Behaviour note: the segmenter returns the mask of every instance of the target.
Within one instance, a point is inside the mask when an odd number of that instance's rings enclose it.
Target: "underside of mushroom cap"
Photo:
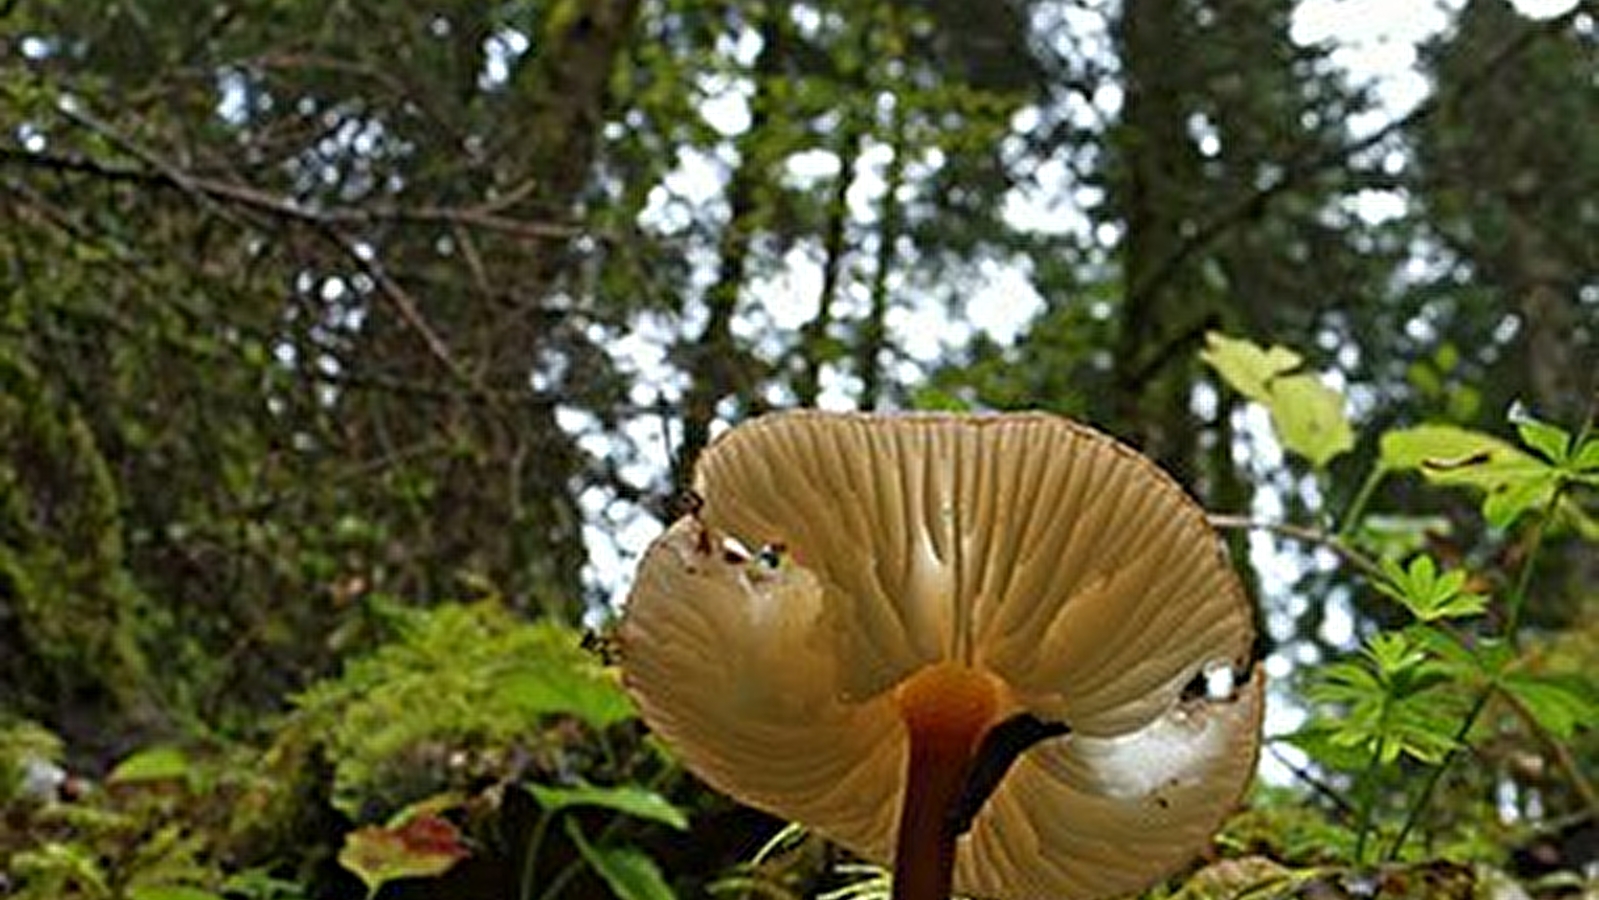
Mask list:
[[[737,427],[708,447],[697,468],[698,515],[679,521],[652,547],[641,565],[622,628],[624,676],[646,719],[702,778],[744,801],[813,827],[871,859],[888,859],[903,791],[907,734],[892,701],[893,688],[928,666],[952,662],[985,673],[1002,686],[1002,715],[1023,711],[1071,730],[1024,753],[960,842],[955,884],[963,894],[992,898],[1099,897],[1136,889],[1187,860],[1236,801],[1249,780],[1258,748],[1262,682],[1246,672],[1252,637],[1250,609],[1202,512],[1173,481],[1140,456],[1097,432],[1052,416],[877,416],[802,412],[771,416]],[[1238,674],[1237,689],[1210,699],[1190,688],[1219,669]]]

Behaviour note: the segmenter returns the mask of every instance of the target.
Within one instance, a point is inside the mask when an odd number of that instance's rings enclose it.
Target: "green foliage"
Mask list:
[[[682,811],[655,792],[633,785],[605,787],[579,783],[571,786],[530,785],[529,790],[546,813],[552,815],[568,808],[593,807],[608,809],[635,817],[660,823],[681,831],[688,829],[688,822]]]
[[[352,814],[385,795],[394,806],[409,802],[401,776],[426,759],[466,751],[498,754],[515,745],[541,746],[544,725],[552,716],[570,716],[600,730],[634,716],[614,676],[580,648],[580,635],[548,620],[529,622],[518,619],[497,602],[483,601],[471,604],[448,604],[426,610],[403,610],[395,612],[396,639],[369,655],[350,662],[339,677],[314,686],[297,698],[296,722],[289,735],[312,735],[325,746],[334,766],[333,797],[335,805]]]
[[[61,758],[63,746],[60,738],[39,724],[25,719],[12,721],[7,717],[0,717],[0,808],[16,800],[28,784],[29,771],[41,764],[56,764]]]
[[[1526,513],[1547,508],[1566,484],[1599,485],[1599,437],[1589,437],[1578,447],[1569,431],[1522,415],[1515,424],[1519,435],[1532,453],[1493,436],[1450,425],[1426,425],[1386,432],[1381,439],[1381,464],[1389,472],[1420,472],[1430,483],[1473,488],[1482,493],[1482,512],[1486,521],[1495,528],[1508,528]],[[1577,508],[1571,508],[1570,514],[1587,518]]]
[[[1529,820],[1592,810],[1599,647],[1592,583],[1599,459],[1590,400],[1599,155],[1591,25],[1583,10],[1535,24],[1497,0],[1452,4],[1450,27],[1420,55],[1435,92],[1374,151],[1346,126],[1372,110],[1323,48],[1292,39],[1292,3],[1032,5],[880,2],[734,6],[685,0],[486,4],[266,3],[266,15],[195,15],[195,3],[6,3],[9,53],[0,62],[0,521],[0,739],[0,861],[20,900],[323,900],[359,889],[332,863],[347,845],[393,845],[413,800],[523,895],[695,896],[749,841],[695,825],[726,809],[647,748],[612,675],[579,651],[569,623],[611,588],[583,581],[586,530],[633,528],[670,489],[655,442],[687,461],[693,428],[811,397],[925,409],[1042,408],[1079,416],[1144,448],[1220,514],[1271,509],[1345,563],[1257,593],[1297,611],[1280,639],[1311,722],[1289,740],[1310,752],[1309,787],[1259,801],[1222,837],[1223,858],[1157,895],[1458,894],[1468,878],[1448,860],[1499,863],[1519,834],[1499,821],[1506,795]],[[739,870],[764,895],[887,896],[883,872],[832,860],[816,837],[770,868]],[[1042,306],[1015,344],[981,336],[925,359],[912,332],[929,312],[959,324],[1014,277]],[[1241,403],[1266,408],[1280,444],[1315,475],[1261,478],[1237,457]],[[415,861],[403,840],[362,865],[374,890]],[[1316,637],[1335,611],[1352,617],[1358,650]],[[1404,211],[1378,224],[1350,211],[1389,191]],[[1225,388],[1208,415],[1194,390],[1207,362]],[[517,615],[492,604],[399,607],[478,593],[504,596]],[[1256,335],[1315,335],[1295,348],[1228,338],[1248,327]],[[447,897],[465,863],[414,887]],[[770,300],[777,292],[812,318],[791,328]]]
[[[657,865],[649,856],[633,848],[596,846],[588,840],[575,820],[568,818],[566,822],[566,832],[586,861],[600,874],[619,900],[674,900],[675,895],[663,878]]]
[[[1356,657],[1327,663],[1313,673],[1304,695],[1317,710],[1310,723],[1287,739],[1328,769],[1350,774],[1358,816],[1350,858],[1365,863],[1369,839],[1380,826],[1383,784],[1406,765],[1429,771],[1419,787],[1394,811],[1399,821],[1386,854],[1398,858],[1445,772],[1461,751],[1489,739],[1481,733],[1484,713],[1495,701],[1505,704],[1537,741],[1565,741],[1599,718],[1592,680],[1538,674],[1531,655],[1519,652],[1520,627],[1536,553],[1546,531],[1566,503],[1576,518],[1584,514],[1567,494],[1573,487],[1594,485],[1583,459],[1591,440],[1516,412],[1512,422],[1529,452],[1491,435],[1443,423],[1391,430],[1381,434],[1375,463],[1340,532],[1373,547],[1412,553],[1418,545],[1393,542],[1393,529],[1361,528],[1364,504],[1387,473],[1418,472],[1431,484],[1481,491],[1481,513],[1487,525],[1503,531],[1528,514],[1537,514],[1531,554],[1499,604],[1473,586],[1479,581],[1465,569],[1442,570],[1430,553],[1416,553],[1406,566],[1394,554],[1364,565],[1377,593],[1395,602],[1414,623],[1372,632]],[[1247,393],[1262,397],[1279,373],[1298,364],[1296,355],[1276,347],[1274,353],[1212,337],[1211,355],[1220,372]],[[1500,613],[1503,632],[1459,630],[1492,610]],[[1588,790],[1580,772],[1572,770],[1580,792]]]
[[[1378,590],[1399,602],[1420,622],[1431,622],[1438,619],[1468,617],[1481,614],[1487,607],[1488,599],[1483,595],[1466,591],[1467,572],[1460,570],[1439,573],[1431,557],[1419,554],[1406,569],[1389,557],[1382,560],[1383,571],[1388,579],[1375,584]]]
[[[0,446],[16,449],[0,456],[0,595],[21,641],[0,653],[0,698],[6,707],[33,712],[34,698],[59,692],[78,692],[122,713],[139,709],[149,672],[134,629],[143,600],[126,570],[118,486],[100,443],[82,409],[36,365],[11,353],[0,336]]]
[[[1276,436],[1286,451],[1305,457],[1315,468],[1323,468],[1335,458],[1354,447],[1354,435],[1344,410],[1344,397],[1313,374],[1295,372],[1303,361],[1301,355],[1280,346],[1262,348],[1249,341],[1212,332],[1206,335],[1207,347],[1199,354],[1226,382],[1245,396],[1268,408]]]
[[[34,806],[23,812],[21,834],[0,827],[0,849],[11,851],[8,870],[13,882],[13,896],[26,900],[108,900],[125,897],[182,900],[213,900],[222,896],[223,880],[221,846],[239,790],[227,766],[219,764],[204,775],[204,786],[192,786],[183,779],[130,780],[81,797]]]
[[[1331,743],[1337,747],[1363,749],[1363,757],[1383,766],[1396,762],[1402,754],[1430,764],[1437,764],[1458,745],[1453,736],[1464,712],[1461,698],[1451,690],[1449,671],[1402,632],[1382,632],[1369,639],[1359,659],[1329,664],[1320,670],[1317,681],[1306,693],[1313,703],[1332,705],[1340,713],[1329,719]]]
[[[180,748],[169,746],[158,746],[144,749],[118,763],[106,777],[109,784],[126,784],[155,781],[184,780],[190,777],[193,772],[189,758]]]
[[[184,885],[135,885],[130,887],[127,893],[128,900],[223,900],[222,895],[211,891]]]

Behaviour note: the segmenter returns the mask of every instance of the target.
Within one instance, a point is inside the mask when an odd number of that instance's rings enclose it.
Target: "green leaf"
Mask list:
[[[1558,488],[1560,480],[1558,472],[1548,469],[1529,473],[1521,477],[1502,482],[1491,489],[1483,504],[1483,516],[1492,527],[1499,529],[1507,528],[1523,513],[1546,506]]]
[[[1379,632],[1368,639],[1365,652],[1376,665],[1378,672],[1382,675],[1391,675],[1412,667],[1426,659],[1423,651],[1412,643],[1402,632]]]
[[[1379,442],[1379,458],[1382,465],[1393,472],[1418,471],[1430,481],[1443,484],[1472,484],[1486,488],[1494,481],[1494,465],[1512,461],[1534,462],[1531,458],[1510,444],[1492,435],[1451,425],[1427,424],[1385,432]]]
[[[1599,437],[1587,439],[1575,455],[1570,465],[1573,470],[1579,473],[1599,470]]]
[[[398,828],[367,826],[348,833],[338,856],[338,862],[361,879],[374,894],[384,884],[397,879],[440,876],[469,854],[453,824],[437,816],[423,815],[415,818]]]
[[[580,806],[601,807],[663,824],[678,830],[687,830],[688,822],[684,813],[659,794],[638,786],[624,785],[611,787],[583,784],[573,787],[560,787],[530,784],[528,788],[542,808],[552,813],[570,807]]]
[[[1522,415],[1515,418],[1515,423],[1522,441],[1552,463],[1559,465],[1567,461],[1571,444],[1571,435],[1559,427],[1535,419],[1529,416]]]
[[[114,768],[107,778],[110,783],[132,783],[186,779],[191,771],[191,764],[185,753],[176,747],[168,746],[158,746],[141,750],[126,758]]]
[[[675,900],[675,895],[663,877],[657,865],[647,854],[630,847],[596,847],[589,843],[574,819],[567,818],[566,831],[585,860],[604,880],[619,900]]]
[[[1246,397],[1264,404],[1270,404],[1269,382],[1281,375],[1298,367],[1302,361],[1300,355],[1286,348],[1274,345],[1267,350],[1248,340],[1231,338],[1218,332],[1209,332],[1206,336],[1207,347],[1200,354],[1201,359],[1214,368],[1227,383]]]
[[[1445,618],[1456,618],[1477,615],[1485,611],[1488,601],[1484,595],[1464,591],[1466,573],[1459,570],[1439,573],[1432,559],[1424,554],[1413,559],[1407,570],[1391,559],[1382,559],[1381,566],[1387,580],[1376,585],[1378,590],[1398,601],[1421,622],[1430,622]]]
[[[127,900],[223,900],[221,895],[204,889],[181,885],[161,885],[140,884],[130,886],[127,890]]]
[[[1340,393],[1324,384],[1313,374],[1289,374],[1301,364],[1302,356],[1288,349],[1277,345],[1264,349],[1252,342],[1212,332],[1207,334],[1207,347],[1199,355],[1230,385],[1246,397],[1267,406],[1272,416],[1274,429],[1285,450],[1305,457],[1318,469],[1354,445],[1354,436],[1344,412],[1344,400]]]
[[[1425,550],[1432,536],[1448,536],[1452,530],[1452,523],[1444,516],[1396,515],[1372,514],[1363,516],[1356,527],[1356,544],[1369,548],[1380,558],[1406,557]]]
[[[1281,378],[1271,382],[1269,404],[1275,429],[1285,449],[1305,457],[1317,468],[1324,467],[1330,460],[1354,447],[1354,435],[1344,411],[1344,398],[1339,392],[1325,385],[1315,376],[1304,374]]]
[[[98,854],[81,844],[50,841],[34,849],[17,852],[7,861],[6,868],[13,877],[20,876],[25,884],[32,878],[69,883],[83,888],[82,894],[91,897],[111,897],[113,893]]]
[[[1386,433],[1379,443],[1383,466],[1395,471],[1419,471],[1432,483],[1451,486],[1469,486],[1484,491],[1483,516],[1494,528],[1506,528],[1525,512],[1545,506],[1560,483],[1561,470],[1493,436],[1448,425],[1424,425]]]
[[[1325,742],[1333,748],[1358,748],[1363,755],[1386,765],[1405,755],[1434,764],[1456,746],[1454,733],[1463,714],[1461,692],[1453,682],[1454,667],[1434,659],[1428,651],[1429,642],[1405,632],[1381,632],[1369,638],[1360,658],[1328,664],[1305,694],[1313,703],[1334,705],[1335,709],[1318,715],[1316,729],[1325,733]]]
[[[1569,740],[1578,728],[1599,721],[1599,700],[1592,685],[1574,676],[1551,676],[1517,672],[1506,676],[1500,683],[1501,687],[1518,701],[1542,727],[1561,740]]]

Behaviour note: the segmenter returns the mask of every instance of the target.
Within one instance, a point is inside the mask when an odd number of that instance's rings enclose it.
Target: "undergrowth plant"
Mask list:
[[[1541,552],[1552,533],[1599,543],[1599,525],[1585,507],[1599,483],[1599,437],[1592,433],[1592,415],[1573,432],[1516,409],[1511,416],[1520,444],[1448,423],[1423,423],[1377,434],[1374,461],[1343,513],[1309,523],[1259,522],[1243,517],[1217,516],[1223,526],[1265,529],[1330,548],[1392,609],[1349,655],[1308,671],[1301,699],[1310,713],[1306,726],[1276,739],[1304,750],[1326,777],[1301,773],[1345,815],[1340,827],[1343,862],[1360,865],[1428,857],[1437,850],[1415,840],[1447,776],[1509,732],[1549,755],[1566,788],[1590,816],[1599,816],[1590,779],[1563,745],[1599,719],[1599,694],[1590,675],[1547,665],[1543,647],[1526,633],[1527,610],[1536,600]],[[1294,351],[1211,334],[1203,357],[1231,387],[1267,408],[1282,449],[1305,459],[1326,487],[1330,462],[1356,446],[1342,395],[1302,368]],[[1490,540],[1511,549],[1503,563],[1446,565],[1424,548],[1439,520],[1412,517],[1410,541],[1393,541],[1396,517],[1378,517],[1367,508],[1386,479],[1417,475],[1430,486],[1471,491]],[[1483,797],[1480,818],[1494,820],[1493,797]]]
[[[641,840],[687,828],[686,814],[659,792],[677,771],[629,727],[635,714],[611,671],[583,646],[579,631],[547,620],[527,621],[493,600],[419,608],[382,607],[390,638],[296,697],[270,748],[160,745],[124,759],[100,785],[68,795],[51,786],[34,799],[21,798],[29,767],[54,766],[59,747],[50,734],[27,722],[0,724],[0,798],[12,814],[0,826],[0,849],[10,881],[2,893],[17,900],[310,900],[326,896],[327,885],[346,885],[336,896],[382,897],[407,885],[429,884],[434,897],[477,896],[491,883],[496,896],[543,900],[592,895],[597,883],[622,900],[661,900],[675,895]]]

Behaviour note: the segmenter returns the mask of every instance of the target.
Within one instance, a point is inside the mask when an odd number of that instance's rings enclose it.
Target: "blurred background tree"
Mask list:
[[[1286,0],[961,3],[956,0],[554,0],[420,3],[149,0],[19,0],[0,14],[0,707],[61,734],[71,759],[91,769],[153,739],[265,740],[291,696],[392,635],[386,610],[494,595],[523,617],[576,625],[605,611],[717,423],[783,407],[1049,409],[1081,417],[1150,452],[1215,510],[1339,526],[1385,426],[1437,420],[1503,434],[1514,402],[1575,429],[1592,420],[1599,359],[1599,8],[1590,0],[1535,20],[1503,0],[1449,2],[1416,68],[1425,84],[1403,105],[1350,69],[1346,42],[1306,36],[1312,3]],[[1197,358],[1211,329],[1292,346],[1347,391],[1366,438],[1324,473],[1281,458],[1262,421]],[[1233,533],[1239,560],[1291,559],[1294,586],[1259,579],[1277,660],[1312,664],[1382,617],[1370,588],[1271,537]],[[1390,479],[1370,508],[1441,516],[1433,548],[1478,567],[1514,560],[1525,538],[1483,530],[1469,506]],[[1530,622],[1556,638],[1591,633],[1598,562],[1591,542],[1560,532]],[[1579,805],[1546,785],[1545,810]],[[1459,788],[1470,797],[1497,790],[1493,777]]]

